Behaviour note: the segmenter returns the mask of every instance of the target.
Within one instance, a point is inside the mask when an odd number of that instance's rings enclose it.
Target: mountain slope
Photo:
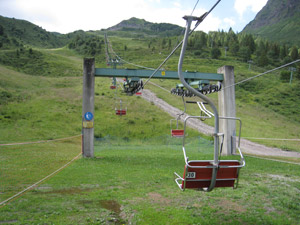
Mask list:
[[[107,31],[129,31],[138,33],[143,34],[157,36],[170,36],[179,35],[182,31],[183,28],[177,25],[166,23],[152,23],[147,21],[143,19],[139,19],[134,17],[130,18],[131,19],[121,21],[120,23],[114,26],[107,29]]]
[[[287,43],[293,45],[300,45],[300,38],[299,40],[300,32],[300,0],[269,0],[265,7],[256,15],[255,19],[248,24],[244,29],[243,32],[250,33],[261,36],[274,41],[278,41],[282,43]]]
[[[0,27],[2,32],[0,34],[0,41],[5,39],[6,40],[10,38],[15,41],[10,42],[17,42],[20,44],[15,44],[7,42],[8,41],[2,41],[2,48],[9,48],[10,45],[15,46],[21,44],[29,45],[37,47],[48,48],[52,48],[61,47],[67,44],[68,39],[67,36],[58,33],[52,32],[48,32],[42,28],[27,21],[13,18],[9,18],[0,16]]]

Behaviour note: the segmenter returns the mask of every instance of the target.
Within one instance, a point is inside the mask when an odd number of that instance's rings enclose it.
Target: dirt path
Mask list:
[[[260,144],[255,143],[245,139],[241,139],[241,149],[243,153],[245,153],[253,155],[266,156],[295,157],[300,158],[300,153],[296,152],[288,151],[284,151],[280,149],[268,147]],[[178,113],[179,114],[183,112],[182,111],[170,105],[166,102],[159,98],[153,93],[150,90],[144,89],[142,94],[142,98],[150,102],[152,102],[157,106],[163,110],[171,115],[172,117],[177,118]],[[188,126],[193,128],[204,134],[209,135],[213,134],[214,128],[210,126],[209,126],[197,119],[190,119],[187,123]],[[190,116],[186,114],[180,119],[183,121],[185,117]]]

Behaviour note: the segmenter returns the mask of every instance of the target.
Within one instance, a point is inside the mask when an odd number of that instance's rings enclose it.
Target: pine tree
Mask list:
[[[244,46],[240,48],[239,51],[239,56],[240,56],[242,61],[245,62],[249,62],[247,61],[251,59],[251,51],[249,47],[248,46]]]
[[[230,28],[228,33],[227,36],[228,36],[227,39],[227,46],[229,47],[229,51],[234,55],[238,55],[237,54],[239,50],[239,43],[237,35],[233,32],[231,28]]]
[[[286,45],[284,45],[280,47],[280,55],[279,55],[281,60],[282,60],[288,55],[288,51]]]
[[[290,53],[291,59],[294,61],[298,59],[299,57],[298,49],[294,46],[293,46]]]

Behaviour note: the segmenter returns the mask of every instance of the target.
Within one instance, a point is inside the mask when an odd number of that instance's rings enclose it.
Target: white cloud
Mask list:
[[[173,2],[173,5],[176,7],[180,8],[181,6],[180,2]]]
[[[182,17],[190,14],[194,5],[191,1],[175,0],[113,0],[109,1],[105,0],[42,0],[0,0],[0,14],[11,17],[27,20],[49,31],[55,31],[63,33],[72,32],[79,29],[86,30],[97,30],[115,25],[123,20],[135,17],[158,23],[163,22],[185,26],[185,21]],[[234,26],[234,19],[238,25],[237,18],[232,18],[227,15],[223,19],[222,14],[215,14],[214,10],[197,29],[206,32],[221,29],[227,29]],[[258,0],[235,0],[235,8],[239,11],[241,15],[250,7],[251,10],[258,10]],[[199,16],[208,10],[199,4],[192,15]],[[262,0],[259,2],[264,2],[267,0]],[[228,5],[227,7],[234,7]]]
[[[237,23],[233,20],[235,19],[228,18],[224,18],[223,21],[225,24],[231,27],[235,25]]]
[[[88,30],[95,30],[109,27],[114,25],[125,19],[128,19],[134,16],[141,18],[143,18],[144,12],[149,11],[149,7],[146,1],[136,0],[124,1],[110,0],[112,1],[102,0],[57,0],[46,1],[34,0],[15,0],[15,8],[23,15],[22,19],[28,20],[50,31],[56,31],[64,33],[71,32],[79,29]]]
[[[196,30],[200,30],[203,31],[207,33],[210,31],[216,31],[220,29],[220,25],[222,24],[222,20],[220,18],[216,17],[215,18],[212,14],[208,16],[202,23],[203,24],[200,24],[198,29]]]
[[[252,12],[256,13],[262,9],[265,4],[266,4],[268,0],[235,0],[234,7],[235,9],[241,17],[242,17],[246,10],[250,9]]]

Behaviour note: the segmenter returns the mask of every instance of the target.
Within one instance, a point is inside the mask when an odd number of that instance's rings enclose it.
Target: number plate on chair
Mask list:
[[[196,172],[189,172],[188,171],[186,179],[187,178],[196,178]]]

